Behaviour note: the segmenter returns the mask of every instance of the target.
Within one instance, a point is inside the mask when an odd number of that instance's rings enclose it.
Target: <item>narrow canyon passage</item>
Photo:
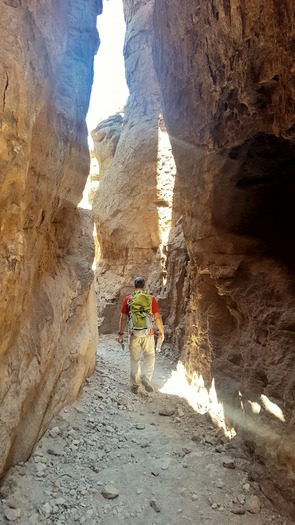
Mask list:
[[[127,349],[122,350],[116,341],[116,335],[100,337],[95,375],[85,383],[83,391],[75,403],[64,408],[53,421],[28,461],[10,469],[1,488],[0,523],[14,522],[23,525],[43,523],[47,525],[97,524],[110,525],[125,523],[129,525],[149,524],[162,525],[214,524],[285,525],[290,523],[275,512],[270,503],[247,474],[250,459],[237,436],[230,443],[212,424],[206,415],[197,414],[182,397],[160,393],[176,364],[162,354],[157,354],[154,378],[155,393],[134,395],[130,392],[129,377],[129,357]]]
[[[14,522],[22,524],[143,524],[230,523],[283,524],[285,518],[272,513],[268,499],[295,521],[295,250],[289,234],[294,218],[295,109],[294,0],[268,1],[122,0],[4,1],[0,3],[2,44],[0,52],[1,77],[0,176],[1,181],[0,246],[0,525]],[[156,296],[165,326],[166,352],[179,358],[190,381],[201,378],[222,404],[227,425],[241,430],[230,442],[220,435],[207,414],[198,414],[178,392],[161,389],[171,372],[163,354],[158,358],[155,379],[159,392],[135,397],[129,389],[129,359],[112,337],[97,336],[118,331],[118,317],[124,296],[131,291],[136,275],[144,275],[147,290]],[[110,7],[114,8],[104,43],[111,49],[117,34],[114,23],[121,2],[122,25],[121,62],[127,96],[112,113],[96,90],[94,57],[103,49],[104,31],[100,31],[98,19]],[[116,62],[108,58],[106,70],[112,74],[108,96],[118,87]],[[95,99],[94,129],[86,123],[92,86]],[[101,67],[96,78],[101,85],[106,74]],[[94,186],[84,188],[88,176]],[[93,145],[89,156],[90,132]]]

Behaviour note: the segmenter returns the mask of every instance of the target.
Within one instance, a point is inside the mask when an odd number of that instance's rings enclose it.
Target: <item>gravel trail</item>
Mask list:
[[[163,354],[157,354],[154,378],[155,392],[148,395],[143,389],[138,395],[131,393],[129,382],[129,357],[127,349],[122,350],[114,336],[100,336],[96,373],[86,382],[80,397],[73,405],[65,407],[53,421],[29,460],[12,468],[2,483],[0,490],[0,524],[15,523],[19,525],[73,525],[77,524],[102,525],[232,525],[287,525],[291,523],[279,515],[248,476],[249,458],[237,436],[229,442],[205,415],[198,414],[181,396],[164,394],[159,391],[169,378],[176,365]]]

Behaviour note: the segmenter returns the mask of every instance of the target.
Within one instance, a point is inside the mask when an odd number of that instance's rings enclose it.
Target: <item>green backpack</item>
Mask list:
[[[141,330],[148,329],[152,327],[152,321],[151,317],[152,313],[152,295],[145,291],[140,290],[132,292],[128,303],[129,307],[130,315],[130,323],[129,321],[130,330],[140,331]]]

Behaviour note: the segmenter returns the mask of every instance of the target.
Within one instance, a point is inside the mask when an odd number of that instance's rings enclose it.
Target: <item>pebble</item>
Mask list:
[[[48,502],[46,503],[42,506],[42,508],[43,512],[47,515],[48,515],[52,512],[52,508],[50,504]]]
[[[36,469],[37,476],[41,476],[40,477],[45,475],[46,465],[42,463],[37,463],[36,468]]]
[[[55,502],[56,505],[64,505],[65,503],[65,499],[61,497],[60,497],[56,499]]]
[[[29,520],[29,524],[32,525],[39,525],[40,523],[40,515],[36,513],[35,513],[31,515],[30,514]]]
[[[128,397],[124,395],[123,395],[119,397],[117,401],[119,405],[128,406]]]
[[[246,513],[245,508],[243,507],[238,506],[234,505],[231,509],[230,511],[235,514],[238,515],[242,515]]]
[[[261,504],[259,499],[257,496],[253,495],[254,496],[250,496],[246,501],[245,507],[247,511],[253,514],[257,514],[260,512],[261,508]]]
[[[82,414],[84,413],[84,409],[77,406],[74,407],[77,412],[77,413]]]
[[[136,423],[136,429],[139,430],[144,430],[145,429],[145,425],[143,424],[138,423],[137,425]]]
[[[111,485],[105,485],[102,490],[101,493],[106,499],[114,499],[119,496],[119,492],[116,488]]]
[[[216,444],[214,439],[210,436],[205,436],[205,443],[209,444],[213,446]]]
[[[58,437],[56,436],[60,435],[61,431],[59,427],[57,426],[55,427],[54,427],[49,431],[49,435],[52,437]]]
[[[235,469],[236,467],[235,462],[233,461],[223,461],[223,466],[228,469]]]
[[[65,452],[61,449],[56,448],[58,447],[51,447],[53,448],[49,448],[47,451],[48,454],[54,456],[62,456],[64,453]]]
[[[160,508],[156,501],[155,500],[151,500],[150,502],[150,506],[158,513],[160,512]]]
[[[157,468],[153,468],[151,471],[152,475],[156,476],[155,477],[159,476],[159,470]]]
[[[163,410],[162,408],[159,412],[158,411],[159,415],[164,416],[172,416],[174,413],[175,412],[174,409],[163,408]]]
[[[160,466],[162,470],[168,470],[169,467],[171,462],[170,458],[163,458],[160,462]]]
[[[4,510],[4,514],[7,520],[13,522],[19,519],[21,515],[21,511],[20,509],[16,509],[8,508]]]

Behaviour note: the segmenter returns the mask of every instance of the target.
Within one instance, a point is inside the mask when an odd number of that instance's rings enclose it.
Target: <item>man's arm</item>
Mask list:
[[[125,329],[127,319],[127,315],[122,313],[121,312],[119,323],[119,329],[118,342],[121,343],[123,342],[123,334]],[[122,335],[120,335],[121,333]]]
[[[123,333],[125,329],[127,319],[127,315],[123,313],[121,313],[119,323],[119,332]]]
[[[154,314],[154,320],[157,327],[159,331],[159,339],[164,340],[164,328],[162,320],[160,313],[161,312],[158,312]]]

